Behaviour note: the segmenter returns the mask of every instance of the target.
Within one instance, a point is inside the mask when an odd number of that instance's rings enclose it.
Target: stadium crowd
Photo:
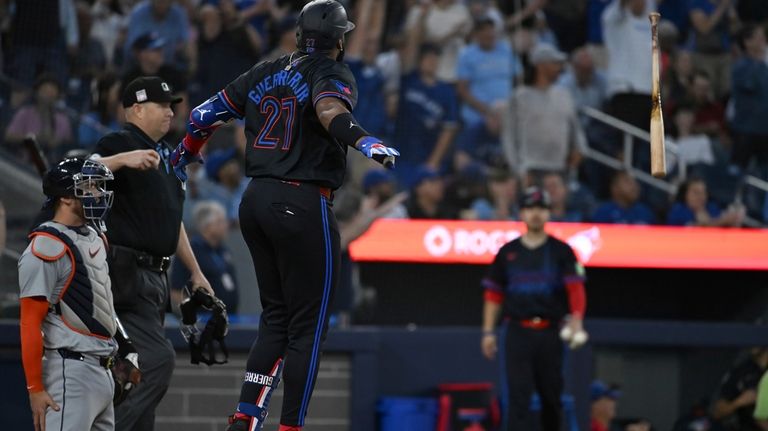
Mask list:
[[[762,223],[768,216],[764,193],[743,186],[744,174],[768,178],[768,53],[765,36],[768,2],[757,0],[527,0],[497,2],[488,0],[352,0],[345,2],[357,26],[347,42],[346,58],[359,84],[359,102],[354,113],[373,135],[380,136],[403,153],[394,173],[378,171],[357,155],[350,155],[351,193],[380,206],[402,189],[410,195],[386,215],[394,217],[497,220],[516,219],[519,189],[538,182],[553,196],[553,220],[712,226],[742,226],[747,216]],[[33,132],[52,161],[71,151],[90,151],[105,132],[118,129],[124,120],[119,100],[123,85],[140,75],[159,75],[185,100],[177,106],[169,142],[182,136],[190,109],[257,62],[289,53],[295,48],[294,23],[303,1],[257,0],[1,0],[3,78],[0,82],[0,124],[4,157],[25,158],[20,141]],[[581,108],[596,108],[641,129],[647,129],[650,106],[650,10],[661,11],[662,85],[667,129],[680,148],[670,164],[675,172],[685,163],[687,176],[674,197],[639,182],[631,171],[614,171],[584,156],[589,147],[622,160],[632,156],[632,165],[645,171],[649,163],[647,142],[636,141],[631,154],[624,154],[622,134],[587,115]],[[208,146],[205,165],[192,177],[188,199],[219,201],[233,223],[245,182],[240,161],[246,144],[241,124],[231,123]]]

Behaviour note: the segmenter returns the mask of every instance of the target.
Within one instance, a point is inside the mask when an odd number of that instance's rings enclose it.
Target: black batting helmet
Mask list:
[[[343,38],[345,34],[355,28],[354,23],[348,21],[347,14],[343,6],[335,0],[315,0],[304,6],[298,17],[296,29],[297,47],[301,52],[312,53],[317,51],[324,52],[330,51],[335,48],[338,40]]]

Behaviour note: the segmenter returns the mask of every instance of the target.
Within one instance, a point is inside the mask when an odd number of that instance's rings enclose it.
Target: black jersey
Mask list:
[[[344,101],[350,111],[354,108],[357,98],[356,83],[347,65],[321,55],[306,55],[296,52],[273,61],[266,61],[258,64],[229,84],[222,92],[225,103],[245,119],[246,149],[246,175],[254,178],[265,177],[309,183],[334,189],[340,187],[343,181],[346,167],[346,146],[330,136],[318,119],[314,106],[323,97],[335,97]]]
[[[538,317],[559,321],[567,314],[568,302],[565,285],[572,280],[583,280],[583,271],[573,251],[568,244],[550,235],[544,244],[534,249],[527,248],[519,238],[503,245],[496,256],[483,283],[485,289],[502,295],[504,317],[517,320]]]

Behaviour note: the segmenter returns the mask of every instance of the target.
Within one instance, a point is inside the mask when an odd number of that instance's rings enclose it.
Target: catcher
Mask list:
[[[19,260],[19,273],[21,316],[21,351],[35,430],[114,430],[114,403],[119,403],[133,386],[139,383],[138,356],[115,314],[106,259],[107,244],[101,232],[102,220],[112,203],[112,191],[107,191],[106,182],[112,179],[112,173],[98,161],[71,158],[64,160],[47,172],[43,180],[43,191],[48,198],[43,208],[45,222],[34,229],[30,236],[31,242]]]

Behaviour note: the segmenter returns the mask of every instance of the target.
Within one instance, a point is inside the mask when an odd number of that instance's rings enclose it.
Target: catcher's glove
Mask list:
[[[118,405],[124,401],[133,387],[140,383],[141,377],[141,372],[138,367],[138,353],[128,353],[125,357],[117,357],[111,370],[115,386],[113,401],[114,406]]]

